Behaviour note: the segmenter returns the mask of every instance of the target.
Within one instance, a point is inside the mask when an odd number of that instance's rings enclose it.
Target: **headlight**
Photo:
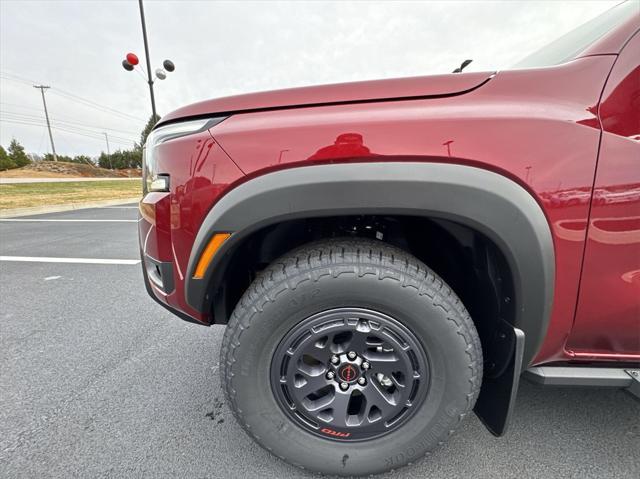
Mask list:
[[[148,136],[143,149],[143,163],[142,167],[143,183],[143,189],[145,194],[153,191],[169,191],[169,176],[161,172],[155,171],[157,167],[154,152],[155,148],[161,143],[184,136],[201,132],[207,130],[225,119],[227,117],[218,117],[173,123],[159,127],[151,132]]]

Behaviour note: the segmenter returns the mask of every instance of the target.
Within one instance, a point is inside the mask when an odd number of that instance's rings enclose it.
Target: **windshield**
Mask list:
[[[573,30],[513,65],[513,69],[550,66],[559,64],[570,60],[574,58],[596,40],[633,15],[640,13],[640,3],[636,0],[629,0],[614,7],[604,13]]]

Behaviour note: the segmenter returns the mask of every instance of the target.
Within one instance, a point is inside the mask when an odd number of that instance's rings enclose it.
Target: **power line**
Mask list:
[[[83,136],[97,140],[104,141],[104,137],[97,133],[95,135],[81,132],[60,127],[52,126],[52,129]],[[42,123],[38,123],[26,121],[0,118],[0,122],[9,123],[27,126],[41,127],[45,127],[46,125]],[[111,142],[113,143],[130,146],[131,142],[130,140],[118,139],[114,139],[114,137],[111,137]]]
[[[17,120],[23,122],[34,124],[40,124],[41,118],[27,115],[6,114],[2,117],[8,120]],[[62,125],[52,124],[50,128],[57,129],[64,129],[87,133],[102,136],[103,132],[79,127],[71,125],[67,125],[63,124]],[[127,137],[111,134],[112,138],[120,139],[129,143],[136,141],[131,137]]]
[[[36,82],[34,81],[30,81],[5,72],[0,72],[0,78],[4,78],[6,80],[10,80],[15,81],[20,83],[24,83],[30,85],[31,85]]]
[[[105,113],[109,113],[123,117],[140,121],[147,121],[144,119],[118,110],[79,96],[53,86],[50,91],[58,95],[77,102]],[[0,77],[10,80],[31,85],[37,82],[31,81],[25,78],[6,71],[0,71]]]
[[[144,119],[136,116],[125,113],[83,98],[78,96],[59,89],[54,87],[51,91],[56,94],[72,101],[76,101],[76,102],[105,113],[109,113],[130,119],[134,119],[140,121],[145,121]]]
[[[98,133],[85,133],[77,130],[69,129],[62,127],[53,126],[50,128],[57,130],[75,134],[103,141],[103,136]],[[20,120],[6,119],[1,119],[0,117],[0,122],[4,122],[9,123],[29,126],[42,127],[47,125],[42,123],[38,123]],[[130,145],[130,140],[122,139],[115,139],[118,141],[114,141],[112,136],[112,142],[121,144],[125,145]]]
[[[40,140],[38,144],[37,152],[41,151],[42,143],[44,139],[46,133],[46,129],[43,128]]]
[[[136,135],[129,130],[117,130],[99,125],[88,125],[84,123],[65,120],[62,120],[58,118],[50,117],[52,124],[55,123],[70,124],[67,126],[92,131],[91,128],[98,130],[100,130],[95,132],[102,134],[102,130],[110,130],[127,134],[125,135],[128,139],[133,139]],[[43,116],[17,112],[0,109],[0,112],[3,117],[9,117],[22,120],[36,120],[40,121],[45,119]]]
[[[101,133],[105,130],[113,131],[117,133],[125,133],[125,135],[114,135],[116,136],[120,136],[125,139],[135,141],[134,134],[128,131],[112,129],[95,125],[86,125],[81,123],[62,120],[56,118],[50,117],[51,123],[53,125],[59,125],[96,133]],[[36,120],[44,120],[44,118],[40,116],[30,115],[25,115],[12,112],[5,112],[1,116],[11,119],[15,119],[31,121]],[[124,136],[129,134],[132,136]]]
[[[23,105],[15,103],[0,101],[0,105],[4,105],[21,109],[31,110],[40,112],[41,111],[39,107],[35,107]]]
[[[86,106],[96,109],[105,113],[109,113],[120,116],[141,121],[145,121],[144,119],[112,108],[84,98],[61,89],[54,87],[53,86],[52,91],[59,95],[64,97],[67,99],[78,102]],[[9,80],[31,85],[35,81],[30,81],[22,77],[6,72],[0,72],[0,77]]]
[[[19,81],[21,81],[30,84],[37,83],[36,81],[32,79],[28,79],[24,77],[19,76],[7,71],[1,71],[0,69],[0,75],[10,77]]]
[[[73,125],[77,125],[81,127],[95,128],[101,131],[106,130],[122,133],[128,134],[135,135],[131,130],[124,130],[111,128],[100,125],[94,125],[65,119],[57,117],[50,117],[51,121],[57,123],[63,123]],[[0,108],[0,113],[7,115],[11,115],[17,117],[21,117],[40,120],[43,119],[41,116],[4,110]],[[36,110],[34,107],[33,110]]]

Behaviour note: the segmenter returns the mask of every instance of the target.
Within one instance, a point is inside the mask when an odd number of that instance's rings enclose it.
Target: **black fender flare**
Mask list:
[[[316,217],[367,214],[421,216],[451,220],[468,226],[484,234],[496,244],[505,257],[513,276],[515,311],[514,326],[525,332],[523,368],[529,364],[541,346],[547,331],[553,300],[555,276],[555,253],[549,224],[541,207],[533,196],[519,184],[503,175],[477,167],[456,164],[425,162],[376,162],[314,165],[281,170],[265,174],[241,184],[227,193],[213,206],[200,227],[190,256],[185,284],[186,301],[197,310],[206,311],[223,280],[227,264],[234,251],[247,236],[264,227],[289,220]],[[197,261],[212,235],[219,232],[232,233],[214,257],[203,279],[194,279],[193,275]]]

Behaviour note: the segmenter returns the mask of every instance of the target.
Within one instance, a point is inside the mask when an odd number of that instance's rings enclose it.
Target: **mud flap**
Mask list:
[[[488,358],[485,358],[485,362],[488,366],[474,410],[476,414],[491,433],[496,436],[503,436],[507,430],[515,405],[522,365],[525,342],[524,332],[514,327],[505,321],[501,319],[499,327]]]

